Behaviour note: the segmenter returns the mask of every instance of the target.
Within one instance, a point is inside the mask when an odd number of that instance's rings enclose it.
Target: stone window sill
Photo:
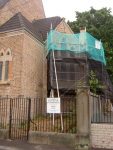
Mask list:
[[[6,81],[0,81],[0,85],[9,85],[10,84],[10,80]]]

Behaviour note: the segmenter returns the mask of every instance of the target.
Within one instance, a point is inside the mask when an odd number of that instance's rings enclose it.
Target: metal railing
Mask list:
[[[69,97],[61,97],[61,114],[48,114],[47,111],[47,100],[45,99],[31,99],[31,118],[30,131],[34,131],[51,132],[66,133],[70,133],[75,134],[76,132],[76,99],[75,97],[71,97],[67,96]]]
[[[112,96],[108,95],[101,95],[91,94],[91,122],[94,123],[113,123],[113,106],[112,104],[113,100],[113,96],[111,95]]]
[[[28,136],[29,130],[32,131],[52,132],[65,133],[70,133],[75,134],[76,132],[76,99],[77,98],[68,96],[66,97],[61,97],[60,103],[61,105],[61,113],[59,114],[51,114],[47,113],[47,99],[36,98],[30,99],[21,97],[17,98],[0,98],[0,129],[9,129],[9,136],[11,139],[15,139],[24,140],[28,139]]]
[[[14,139],[24,140],[28,140],[28,136],[30,125],[30,115],[31,99],[29,98],[0,98],[0,129],[9,129],[9,138]]]
[[[12,99],[11,97],[10,102],[10,112],[9,127],[9,138],[14,139],[24,140],[28,140],[28,136],[30,123],[30,115],[31,99],[29,98],[14,98]]]
[[[0,129],[7,129],[9,125],[9,111],[10,99],[8,98],[0,98]]]

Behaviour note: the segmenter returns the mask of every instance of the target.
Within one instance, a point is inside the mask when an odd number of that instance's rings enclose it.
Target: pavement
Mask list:
[[[58,145],[60,146],[50,145],[45,145],[33,144],[26,142],[22,141],[18,141],[6,140],[0,140],[0,150],[76,150],[73,148],[62,146]],[[92,148],[91,150],[106,150],[104,149]]]

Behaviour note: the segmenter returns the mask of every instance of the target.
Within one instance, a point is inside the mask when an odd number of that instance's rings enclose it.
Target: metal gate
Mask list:
[[[13,98],[15,99],[10,99],[10,114],[9,129],[9,138],[12,139],[23,140],[27,141],[28,139],[29,130],[30,126],[30,113],[31,103],[31,99],[29,98],[30,99],[26,98]]]

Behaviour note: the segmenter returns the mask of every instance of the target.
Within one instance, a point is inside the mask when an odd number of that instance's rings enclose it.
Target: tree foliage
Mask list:
[[[94,73],[92,69],[89,76],[90,80],[89,78],[90,91],[95,94],[97,94],[97,92],[99,89],[103,89],[107,87],[106,86],[98,85],[98,80],[95,73]]]
[[[111,14],[111,9],[103,8],[99,10],[97,10],[92,7],[91,7],[89,11],[81,12],[76,11],[76,21],[70,22],[69,20],[68,22],[69,26],[70,26],[74,33],[79,33],[81,27],[85,27],[86,25],[87,32],[93,36],[97,39],[100,40],[101,38],[102,43],[104,48],[106,61],[107,65],[106,68],[110,76],[113,76],[113,16]]]

